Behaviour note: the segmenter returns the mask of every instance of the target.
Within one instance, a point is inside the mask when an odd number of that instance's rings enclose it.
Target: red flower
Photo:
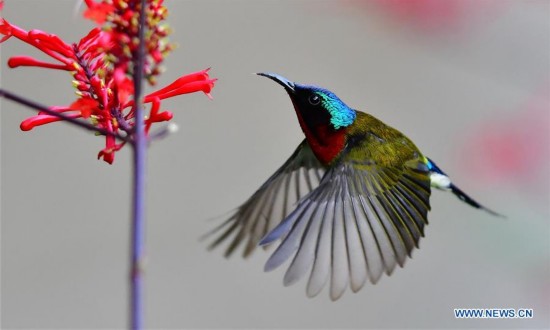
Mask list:
[[[179,78],[175,81],[167,86],[156,91],[146,96],[144,100],[146,103],[154,97],[161,99],[169,98],[177,95],[191,93],[201,91],[205,93],[210,99],[211,97],[210,92],[216,80],[210,79],[208,73],[211,68],[193,73]]]
[[[134,91],[132,76],[132,63],[137,44],[137,16],[139,12],[138,1],[104,1],[98,4],[91,0],[85,0],[88,7],[84,16],[91,17],[98,22],[106,21],[104,29],[94,28],[76,44],[69,45],[56,36],[37,30],[26,31],[0,18],[0,28],[1,42],[13,37],[37,48],[52,58],[53,62],[42,61],[26,56],[11,57],[8,61],[9,67],[29,66],[69,71],[74,78],[73,82],[78,99],[69,106],[56,106],[49,109],[76,118],[82,118],[88,120],[94,125],[111,133],[132,136],[135,122],[134,102],[130,97]],[[147,135],[152,124],[170,120],[173,115],[168,111],[161,111],[161,100],[178,95],[203,91],[209,98],[216,79],[210,79],[208,69],[183,76],[167,86],[144,97],[143,103],[151,103],[149,115],[144,120]],[[146,48],[149,52],[146,62],[145,71],[150,82],[154,82],[154,76],[160,72],[159,66],[167,52],[171,49],[163,39],[168,33],[157,25],[167,15],[161,1],[149,1],[147,12],[147,21],[150,27],[154,27],[152,35],[148,36]],[[21,122],[21,130],[28,131],[38,126],[62,120],[60,118],[44,113],[39,113]],[[114,153],[124,146],[124,142],[118,144],[114,136],[105,136],[105,149],[99,152],[98,157],[109,163],[114,162]]]

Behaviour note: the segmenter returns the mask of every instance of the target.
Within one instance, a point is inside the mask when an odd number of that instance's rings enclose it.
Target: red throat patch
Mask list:
[[[308,126],[304,121],[299,111],[296,111],[300,125],[313,152],[320,162],[327,165],[333,161],[338,156],[345,146],[345,135],[346,129],[342,128],[337,130],[333,129],[330,124],[324,125],[319,125],[312,127]]]

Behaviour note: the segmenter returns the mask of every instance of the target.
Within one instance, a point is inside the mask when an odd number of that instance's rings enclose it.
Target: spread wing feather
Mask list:
[[[318,187],[302,198],[294,210],[280,223],[263,238],[260,244],[268,244],[280,238],[282,241],[266,263],[265,270],[272,270],[292,257],[292,261],[285,274],[284,285],[293,284],[306,274],[310,273],[307,288],[308,296],[316,296],[329,281],[330,285],[330,297],[334,300],[339,299],[349,284],[353,292],[359,291],[368,278],[373,284],[377,282],[383,273],[391,274],[397,264],[402,267],[423,234],[423,229],[427,222],[427,213],[430,208],[429,203],[430,189],[429,172],[416,164],[419,160],[406,162],[401,168],[390,168],[378,166],[371,163],[360,164],[348,162],[341,162],[326,172]]]
[[[225,256],[229,257],[240,245],[245,244],[243,256],[247,257],[253,252],[262,238],[291,213],[300,199],[317,187],[325,171],[325,167],[317,160],[305,139],[297,148],[293,154],[248,200],[240,206],[230,218],[206,235],[218,235],[210,245],[212,249],[227,240],[231,240],[225,251]]]

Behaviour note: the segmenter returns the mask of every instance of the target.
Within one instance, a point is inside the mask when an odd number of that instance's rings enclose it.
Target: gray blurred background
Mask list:
[[[164,109],[173,111],[181,131],[151,146],[148,167],[148,206],[146,322],[152,328],[550,328],[550,1],[431,1],[255,1],[167,1],[173,40],[180,45],[166,61],[167,72],[159,79],[160,87],[187,73],[212,66],[211,75],[219,79],[212,93],[213,101],[200,94],[186,95],[164,102]],[[283,269],[267,274],[261,270],[268,254],[259,252],[248,260],[223,258],[221,251],[207,252],[199,237],[246,199],[291,153],[303,137],[290,102],[283,90],[272,82],[251,73],[271,70],[298,82],[315,84],[331,89],[353,107],[368,111],[406,134],[468,193],[488,206],[508,216],[504,220],[466,206],[451,195],[434,191],[427,235],[404,268],[353,295],[349,290],[339,302],[330,302],[326,289],[316,299],[306,299],[303,281],[289,288],[282,287]],[[104,140],[60,122],[21,133],[19,123],[34,112],[15,104],[1,100],[1,312],[3,328],[123,328],[126,323],[130,181],[130,150],[119,151],[112,167],[95,158]],[[74,100],[70,74],[41,69],[8,69],[5,62],[12,55],[37,54],[33,49],[12,38],[1,46],[1,87],[48,105],[66,105]],[[3,16],[24,29],[36,28],[60,35],[66,41],[78,41],[93,25],[74,15],[75,1],[6,0]],[[455,320],[453,308],[495,308],[534,308],[533,320]]]

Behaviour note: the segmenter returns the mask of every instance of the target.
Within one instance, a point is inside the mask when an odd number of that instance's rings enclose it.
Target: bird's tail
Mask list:
[[[495,216],[502,217],[506,217],[482,205],[473,199],[452,183],[451,183],[449,187],[452,193],[456,195],[459,199],[475,208],[484,210],[489,213]]]

